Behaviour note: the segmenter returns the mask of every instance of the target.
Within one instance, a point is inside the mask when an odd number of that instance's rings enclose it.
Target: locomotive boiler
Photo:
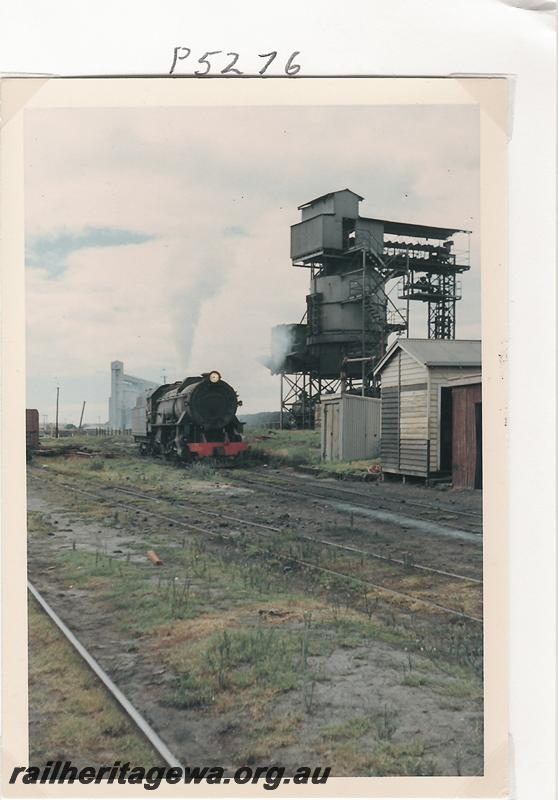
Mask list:
[[[132,433],[143,455],[157,455],[186,462],[209,457],[233,459],[239,457],[247,448],[242,436],[242,425],[235,415],[241,402],[235,390],[223,380],[219,372],[215,370],[198,376],[190,377],[172,384],[164,384],[138,397],[132,416]]]

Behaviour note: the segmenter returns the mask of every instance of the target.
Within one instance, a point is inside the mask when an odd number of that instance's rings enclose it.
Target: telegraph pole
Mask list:
[[[410,321],[409,323],[410,309],[410,300],[408,291],[407,289],[406,310],[406,320],[407,324],[406,331],[406,338],[409,338],[409,327]],[[409,272],[409,245],[407,245],[406,250],[406,274],[408,280]]]
[[[60,389],[61,388],[57,387],[56,402],[56,407],[55,430],[55,438],[59,438],[59,393]]]
[[[281,372],[280,377],[280,430],[283,430],[284,424],[284,374],[285,373]]]
[[[86,401],[83,401],[79,424],[79,428],[78,429],[81,434],[81,432],[83,419],[85,406],[86,405]]]
[[[365,395],[365,386],[366,364],[365,360],[366,354],[365,352],[366,348],[366,313],[365,292],[366,270],[366,249],[363,245],[362,254],[362,355],[362,367],[361,378],[362,382],[361,395],[363,398]]]

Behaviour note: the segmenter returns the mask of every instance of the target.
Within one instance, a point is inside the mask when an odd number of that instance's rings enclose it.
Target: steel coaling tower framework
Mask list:
[[[427,333],[428,339],[455,339],[456,302],[461,298],[461,283],[456,276],[470,269],[470,237],[468,231],[454,231],[468,234],[467,249],[459,254],[454,249],[454,242],[448,239],[434,243],[423,237],[414,235],[415,241],[385,240],[379,248],[368,231],[357,229],[343,256],[361,258],[364,268],[360,280],[356,270],[351,300],[362,302],[364,327],[368,331],[376,329],[378,338],[375,344],[363,338],[363,346],[369,350],[347,355],[364,357],[379,349],[374,355],[379,358],[385,351],[390,333],[409,332],[410,302],[428,303]],[[299,428],[313,427],[315,406],[321,394],[332,394],[341,391],[342,378],[324,378],[311,372],[281,373],[281,428],[287,416]],[[378,287],[384,297],[387,310],[383,330],[378,331]],[[345,391],[361,393],[363,378],[347,378],[344,382]],[[374,275],[375,292],[363,290],[365,271],[368,276]],[[324,260],[312,264],[312,277],[320,275],[325,266]],[[397,307],[390,296],[395,290],[399,300],[405,301],[404,307]],[[371,366],[362,376],[368,387],[371,371]],[[313,322],[306,311],[301,321]],[[388,292],[385,286],[395,280]]]

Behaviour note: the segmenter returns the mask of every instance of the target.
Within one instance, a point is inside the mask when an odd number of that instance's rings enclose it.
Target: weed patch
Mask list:
[[[156,756],[142,739],[137,738],[133,726],[83,664],[80,658],[38,607],[32,598],[29,602],[29,702],[32,713],[30,728],[30,762],[39,765],[45,764],[47,760],[62,757],[58,754],[79,754],[79,760],[90,765],[103,764],[118,759],[140,764],[155,763]]]
[[[271,465],[308,465],[319,464],[321,460],[320,443],[320,431],[308,430],[292,430],[274,431],[254,430],[247,434],[246,439],[251,449],[253,458],[264,460]]]
[[[35,511],[29,511],[27,515],[27,528],[29,536],[35,536],[37,537],[46,536],[53,531],[53,526],[49,523],[46,515],[41,512]]]
[[[396,709],[388,707],[386,703],[381,711],[375,715],[375,722],[376,732],[379,739],[391,741],[396,732],[398,727],[399,715]]]
[[[402,681],[402,685],[413,687],[418,687],[425,686],[432,681],[426,676],[415,673],[410,673],[405,675]]]
[[[434,776],[437,772],[437,766],[435,761],[427,755],[425,745],[419,742],[405,742],[396,744],[391,742],[380,744],[375,750],[367,765],[366,775],[375,776]]]

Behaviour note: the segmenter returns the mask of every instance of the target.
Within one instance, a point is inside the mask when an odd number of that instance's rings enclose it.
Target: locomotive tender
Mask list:
[[[237,408],[241,403],[235,390],[222,379],[218,371],[214,370],[199,376],[187,377],[182,381],[162,385],[139,396],[132,412],[132,432],[142,455],[160,455],[169,459],[189,461],[210,457],[238,458],[248,447],[242,440],[242,425],[236,417]]]

